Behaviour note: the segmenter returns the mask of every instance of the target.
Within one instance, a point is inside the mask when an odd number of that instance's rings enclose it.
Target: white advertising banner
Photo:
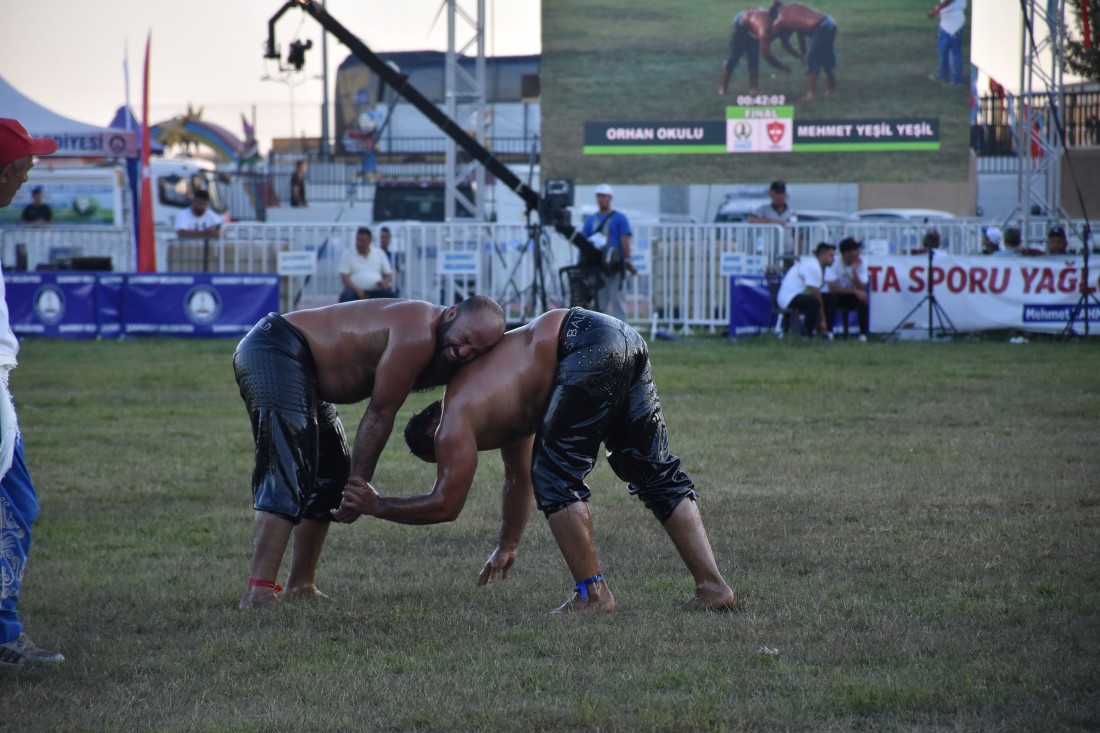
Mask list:
[[[954,330],[961,332],[1002,329],[1052,333],[1061,333],[1084,296],[1087,315],[1082,308],[1076,315],[1075,330],[1081,331],[1086,317],[1100,330],[1100,301],[1097,294],[1100,283],[1100,263],[1091,265],[1085,274],[1080,255],[1027,257],[957,256],[936,252],[931,267],[932,295]],[[913,330],[927,329],[929,321],[928,303],[924,301],[929,292],[928,260],[926,256],[866,257],[871,295],[870,299],[871,331],[887,334],[897,328]],[[933,313],[933,329],[940,330],[939,314]]]

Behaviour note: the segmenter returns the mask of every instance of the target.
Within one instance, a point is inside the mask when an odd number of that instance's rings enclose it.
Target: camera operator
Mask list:
[[[598,212],[587,218],[581,233],[600,250],[603,270],[601,277],[602,283],[597,294],[597,309],[621,320],[626,321],[625,295],[624,291],[626,272],[638,274],[631,260],[631,228],[627,216],[610,208],[614,190],[608,184],[600,184],[595,190]]]

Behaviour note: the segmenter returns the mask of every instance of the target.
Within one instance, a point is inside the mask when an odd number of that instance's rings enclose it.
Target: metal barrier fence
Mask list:
[[[626,279],[627,319],[638,325],[685,333],[696,329],[723,330],[730,321],[730,275],[787,269],[799,256],[809,256],[819,241],[838,242],[849,235],[864,243],[867,256],[907,254],[920,247],[924,234],[932,227],[940,233],[942,249],[957,254],[977,254],[984,222],[968,218],[927,222],[833,221],[790,225],[722,224],[635,224],[632,250],[640,275]],[[449,305],[475,293],[488,295],[502,304],[510,322],[526,322],[546,309],[570,305],[569,285],[562,282],[562,270],[577,261],[576,249],[556,234],[546,229],[535,240],[525,226],[477,223],[449,224],[409,222],[390,224],[399,295]],[[338,270],[342,254],[354,247],[356,224],[290,224],[230,223],[216,239],[178,239],[173,231],[157,231],[157,266],[159,272],[277,272],[279,252],[316,252],[316,270],[309,276],[285,276],[282,286],[284,311],[336,303],[342,286]],[[13,227],[0,229],[0,248],[6,269],[54,269],[96,264],[88,258],[110,258],[106,269],[132,272],[135,268],[131,231],[119,227]],[[1030,220],[1024,242],[1041,248],[1050,221]],[[1079,251],[1084,222],[1060,222],[1066,227],[1072,249]]]
[[[92,269],[122,271],[134,271],[133,231],[124,227],[98,226],[67,226],[21,226],[0,228],[0,251],[5,269],[37,270],[42,269]]]

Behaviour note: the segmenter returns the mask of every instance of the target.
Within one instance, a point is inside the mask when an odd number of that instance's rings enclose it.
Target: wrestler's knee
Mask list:
[[[284,486],[278,485],[275,481],[266,480],[255,485],[253,489],[254,505],[255,510],[278,515],[296,524],[300,521],[301,501],[298,495]]]
[[[688,488],[674,491],[647,492],[639,491],[638,494],[646,507],[662,525],[669,519],[682,500],[689,499],[696,501],[698,497],[694,490]]]
[[[536,504],[539,510],[547,517],[579,501],[587,502],[591,495],[586,486],[583,491],[559,492],[549,493],[536,491]]]

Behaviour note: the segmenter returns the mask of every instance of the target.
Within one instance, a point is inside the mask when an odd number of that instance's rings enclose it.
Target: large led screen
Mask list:
[[[555,0],[542,2],[543,52],[541,65],[542,163],[544,178],[571,178],[584,185],[599,182],[670,184],[756,182],[777,178],[810,182],[848,182],[961,181],[968,175],[969,13],[962,34],[961,85],[938,80],[940,21],[927,15],[935,3],[928,0],[818,0],[775,7],[723,0]],[[806,99],[809,79],[803,58],[819,67],[813,99]],[[759,60],[756,88],[751,88],[749,66],[755,51]],[[719,94],[727,59],[735,62],[724,94]],[[834,64],[835,92],[829,93],[830,50]],[[786,14],[776,33],[777,12]]]

